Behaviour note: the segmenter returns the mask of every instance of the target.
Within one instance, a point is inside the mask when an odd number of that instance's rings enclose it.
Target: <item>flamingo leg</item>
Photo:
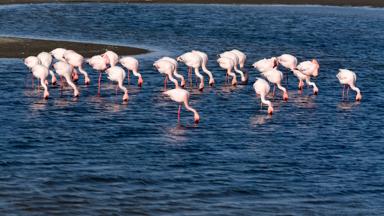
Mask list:
[[[192,85],[192,71],[190,67],[188,67],[188,75],[190,86],[190,87],[194,87]]]
[[[117,84],[115,90],[115,94],[117,97],[118,86]]]
[[[180,119],[181,109],[181,105],[180,103],[178,110],[178,123],[180,123]]]
[[[260,111],[261,111],[263,106],[262,102],[260,102]]]
[[[62,97],[63,89],[63,79],[61,75],[60,78],[60,93]]]
[[[344,95],[345,89],[345,85],[343,85],[342,98],[343,101],[344,99]]]
[[[32,89],[34,89],[34,76],[32,74]]]
[[[348,101],[349,88],[349,86],[347,86],[347,91],[346,96]]]
[[[276,85],[274,85],[273,93],[272,97],[273,96],[274,99],[275,93]]]
[[[40,91],[40,77],[38,80],[38,89],[37,90],[39,94]]]
[[[128,70],[127,74],[128,73],[127,77],[128,81],[128,85],[130,85],[130,71]]]
[[[166,76],[164,80],[164,91],[166,91],[167,87],[168,76]]]
[[[226,73],[225,84],[228,84],[229,82],[229,78],[228,73]]]
[[[98,96],[100,96],[100,90],[101,80],[101,76],[102,76],[101,72],[99,72],[98,85]]]

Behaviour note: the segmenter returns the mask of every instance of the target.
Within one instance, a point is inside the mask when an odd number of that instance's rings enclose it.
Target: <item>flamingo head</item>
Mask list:
[[[314,95],[318,95],[318,91],[319,91],[317,87],[314,87],[313,91]]]
[[[200,122],[200,117],[198,113],[196,111],[194,114],[194,123],[197,124]]]
[[[57,81],[56,76],[52,76],[52,77],[51,81],[52,85],[56,85]]]
[[[268,114],[271,115],[273,114],[274,110],[272,106],[269,106],[268,109]]]
[[[138,80],[138,86],[141,87],[142,87],[143,81],[142,77],[140,76]]]
[[[356,101],[361,101],[362,99],[362,97],[361,93],[357,93],[356,97]]]
[[[199,86],[199,91],[203,91],[204,87],[204,83],[200,83]]]
[[[286,101],[288,101],[288,93],[286,92],[284,92],[283,96],[283,100]]]
[[[184,88],[186,83],[184,79],[182,80],[181,81],[181,85],[179,85],[183,88]]]
[[[209,85],[212,87],[213,87],[215,83],[214,79],[210,79],[209,81]]]
[[[46,90],[45,89],[43,98],[46,100],[47,100],[49,96],[49,92]]]
[[[90,80],[89,77],[85,77],[85,85],[89,85],[90,84]]]
[[[232,85],[235,86],[237,85],[237,81],[235,77],[232,79]]]
[[[76,88],[74,91],[74,97],[78,97],[79,96],[79,92]]]
[[[129,96],[128,95],[128,91],[126,90],[123,97],[123,101],[128,101]]]
[[[72,79],[74,82],[78,81],[79,77],[77,72],[75,69],[72,74]]]

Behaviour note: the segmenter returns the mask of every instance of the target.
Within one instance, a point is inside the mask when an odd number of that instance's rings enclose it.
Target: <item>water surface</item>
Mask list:
[[[304,6],[192,5],[96,4],[43,4],[0,6],[0,35],[134,45],[154,50],[152,54],[139,56],[144,82],[142,90],[131,84],[129,103],[121,103],[121,95],[115,96],[113,84],[104,79],[101,98],[96,96],[97,73],[87,67],[93,82],[88,88],[80,83],[81,98],[73,99],[68,88],[61,97],[59,88],[50,88],[51,99],[44,101],[30,86],[30,75],[20,59],[0,59],[0,122],[1,126],[0,153],[0,209],[3,214],[14,215],[99,215],[181,215],[252,215],[256,214],[382,215],[384,211],[383,113],[382,78],[383,69],[384,14],[382,9]],[[316,81],[320,91],[316,97],[307,88],[301,95],[296,91],[297,81],[290,74],[288,86],[290,97],[288,102],[281,101],[279,96],[274,102],[276,112],[271,118],[261,109],[251,85],[259,74],[249,66],[257,59],[279,55],[283,53],[295,54],[300,61],[317,57],[321,65],[320,74]],[[216,88],[206,88],[204,92],[192,91],[191,104],[201,114],[201,122],[196,128],[191,114],[183,110],[181,124],[177,123],[177,104],[162,96],[162,77],[152,67],[153,60],[165,55],[174,57],[192,49],[197,49],[207,52],[210,58],[208,66],[216,76]],[[215,62],[217,53],[234,48],[240,49],[248,55],[247,68],[251,77],[249,85],[233,88],[224,86],[224,73]],[[335,76],[337,69],[346,67],[356,71],[364,100],[360,103],[353,102],[353,92],[349,101],[341,101],[342,89]]]

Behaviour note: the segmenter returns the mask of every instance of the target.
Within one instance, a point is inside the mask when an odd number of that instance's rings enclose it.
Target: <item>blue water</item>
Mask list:
[[[384,9],[302,6],[192,5],[92,4],[43,4],[28,5],[0,6],[0,35],[136,45],[154,50],[151,54],[139,56],[144,82],[143,89],[130,85],[130,101],[126,104],[121,102],[122,95],[115,96],[113,84],[104,79],[101,98],[96,96],[97,73],[86,67],[92,77],[92,86],[86,87],[80,82],[81,97],[73,100],[71,90],[67,89],[61,97],[59,88],[50,88],[50,100],[45,101],[30,86],[30,75],[20,59],[0,59],[0,215],[268,215],[384,215],[384,147],[382,77],[384,69]],[[289,101],[274,100],[275,112],[271,118],[261,109],[251,85],[259,74],[249,66],[257,59],[277,55],[291,52],[301,61],[316,57],[321,64],[320,74],[316,81],[320,91],[315,97],[308,88],[300,96],[296,89],[297,83],[293,75],[289,77]],[[152,68],[153,61],[163,55],[176,56],[192,49],[197,49],[207,52],[210,58],[208,66],[216,77],[217,85],[202,92],[192,91],[191,104],[201,114],[201,123],[194,127],[192,114],[183,110],[181,124],[177,123],[177,104],[162,96],[162,76]],[[224,87],[224,72],[216,63],[216,54],[234,48],[240,49],[248,55],[247,68],[251,77],[248,86]],[[354,92],[350,96],[349,101],[342,101],[341,94],[342,89],[335,76],[337,69],[345,67],[354,70],[358,76],[357,85],[362,89],[363,101],[359,103],[354,102]],[[180,70],[185,74],[186,69],[183,65]]]

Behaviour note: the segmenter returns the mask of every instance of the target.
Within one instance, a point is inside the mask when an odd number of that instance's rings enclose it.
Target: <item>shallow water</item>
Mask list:
[[[122,94],[115,96],[114,85],[104,79],[101,98],[96,96],[97,73],[86,67],[91,74],[93,85],[86,87],[80,82],[81,98],[73,99],[68,88],[61,97],[59,88],[50,88],[51,97],[47,102],[41,99],[42,94],[31,89],[30,75],[20,59],[0,59],[0,122],[1,126],[0,151],[0,209],[2,214],[19,215],[61,214],[66,215],[132,215],[136,214],[163,215],[250,215],[259,214],[380,215],[384,214],[383,104],[381,76],[383,72],[384,13],[382,9],[307,6],[187,5],[96,4],[43,4],[0,6],[0,35],[126,44],[135,44],[156,51],[148,55],[138,56],[145,84],[142,89],[130,85],[130,99],[127,104],[121,103]],[[276,112],[271,118],[261,109],[251,85],[259,73],[249,67],[257,59],[291,52],[301,60],[317,58],[321,64],[320,75],[316,81],[320,90],[316,97],[307,88],[300,96],[296,89],[297,82],[290,73],[288,82],[290,98],[288,102],[280,101],[280,93],[274,102]],[[209,53],[209,66],[218,81],[215,88],[206,87],[205,92],[192,91],[191,105],[200,111],[201,123],[194,127],[192,115],[183,109],[181,123],[177,124],[177,104],[162,96],[162,78],[152,67],[153,61],[163,55],[176,56],[192,49],[198,49]],[[247,67],[251,77],[248,86],[224,87],[224,73],[215,62],[216,54],[236,47],[248,54]],[[354,70],[358,76],[357,84],[362,90],[363,100],[360,104],[353,101],[355,93],[351,93],[349,101],[341,101],[341,88],[335,76],[337,69],[345,67]],[[180,71],[187,72],[183,65]]]

